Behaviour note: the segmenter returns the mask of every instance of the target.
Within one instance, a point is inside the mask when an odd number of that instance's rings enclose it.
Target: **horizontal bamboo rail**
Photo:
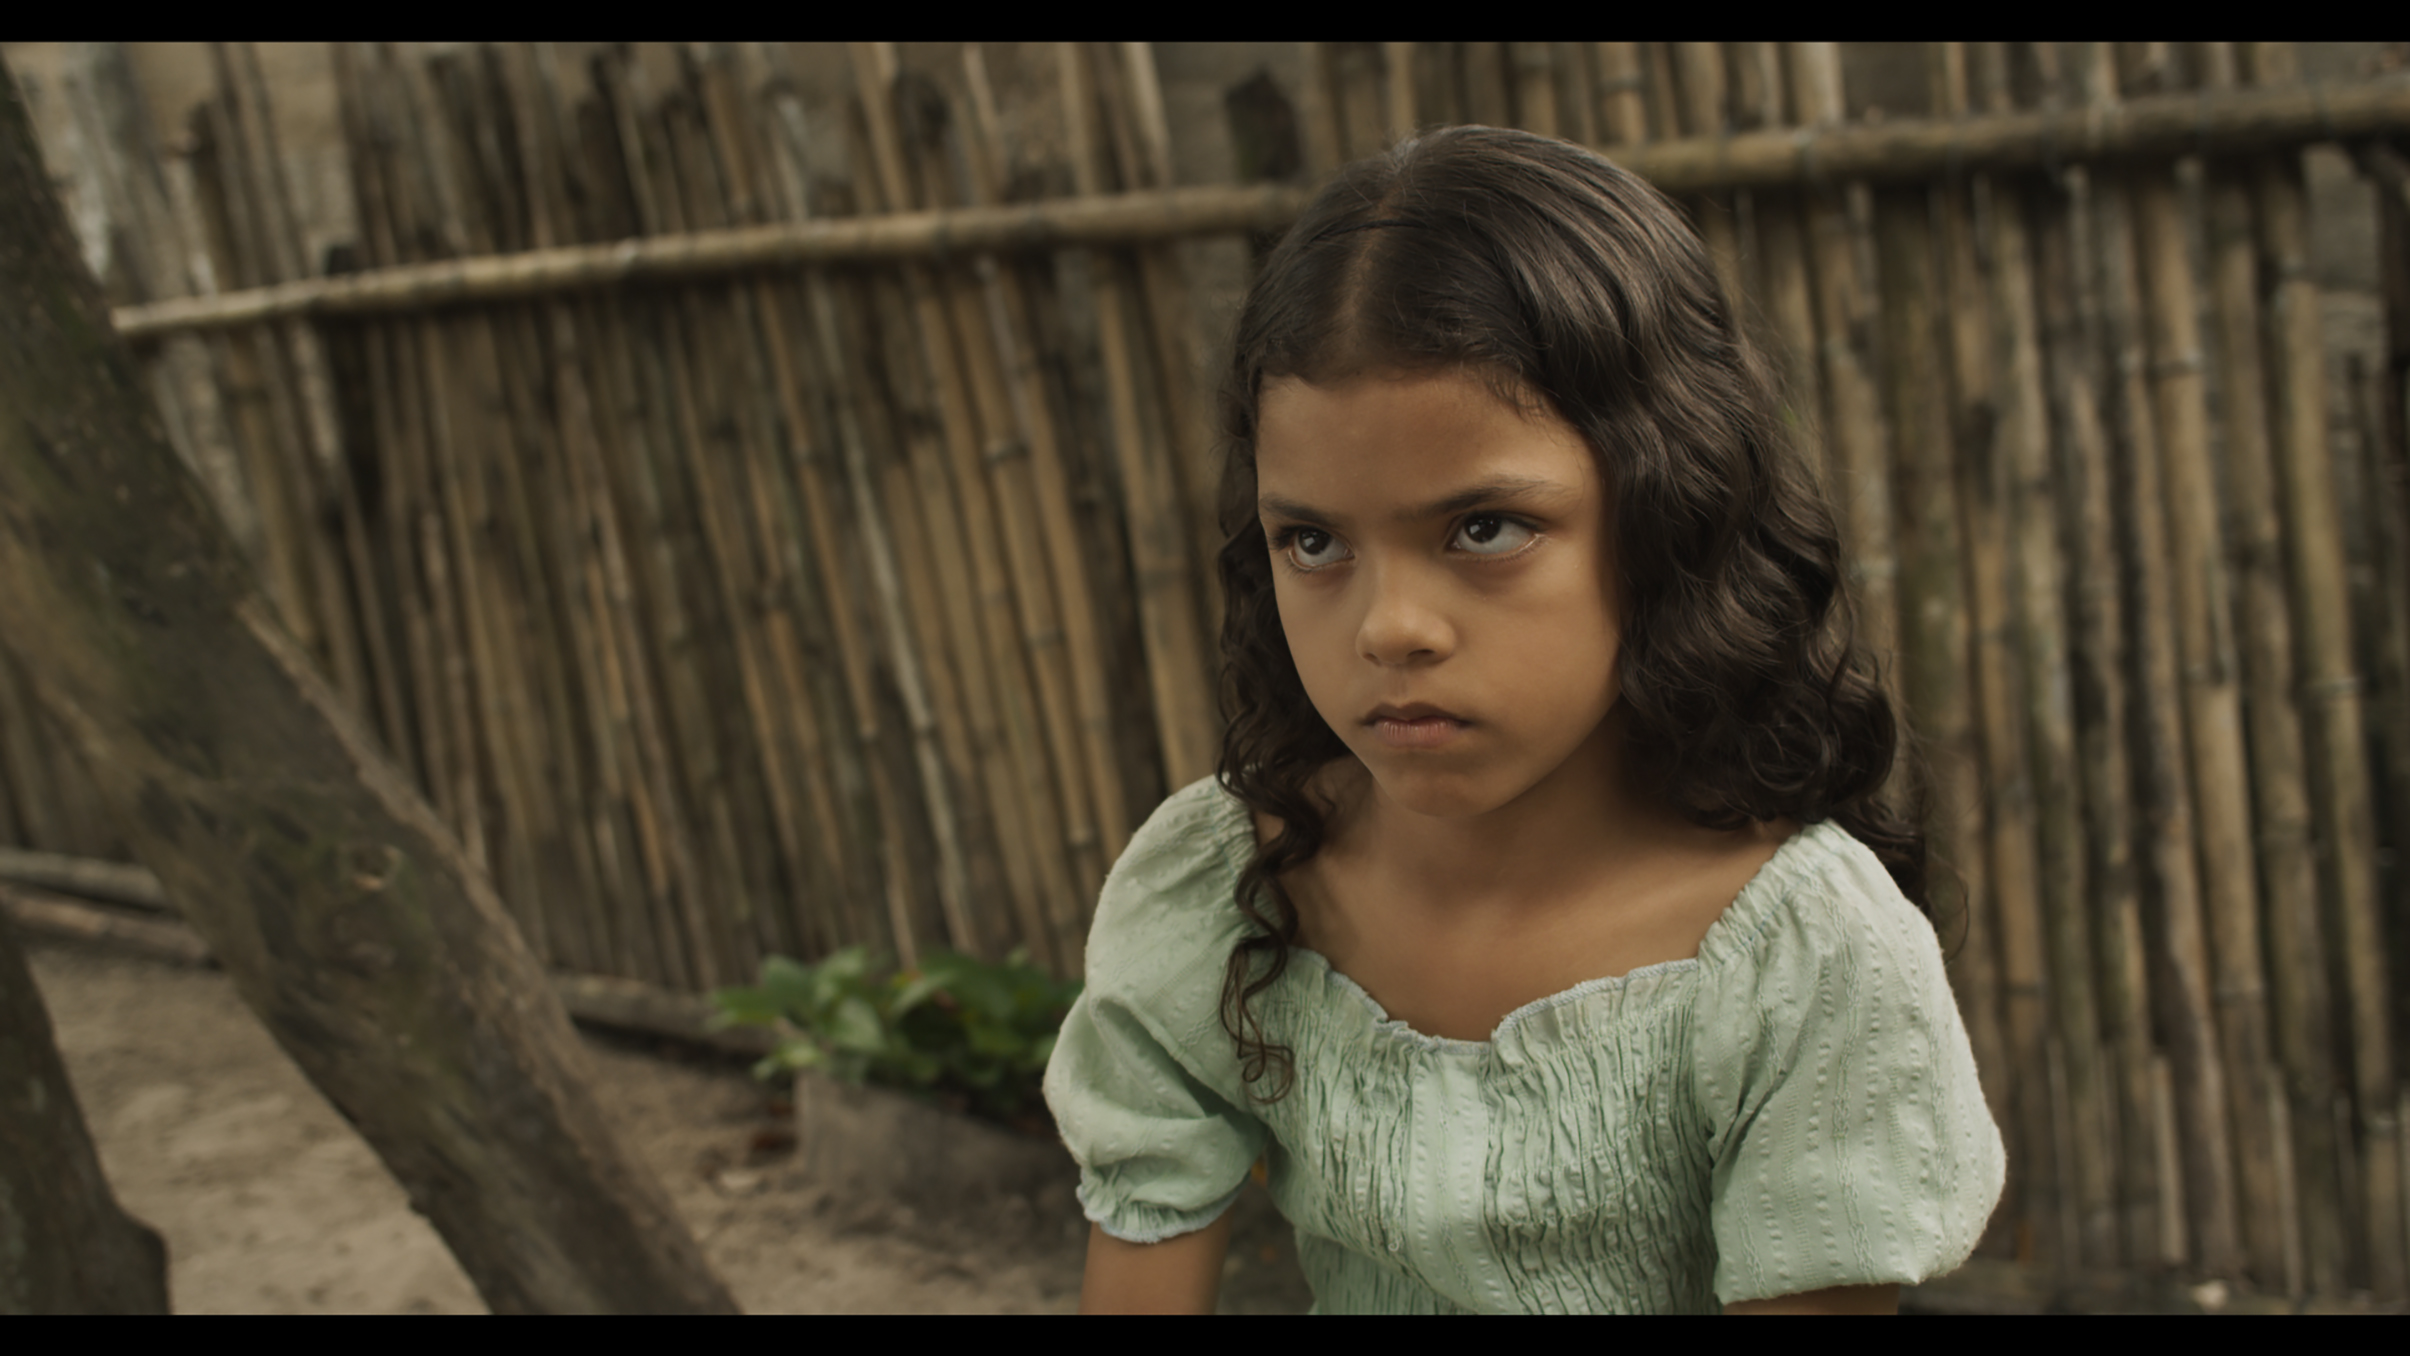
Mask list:
[[[133,340],[303,316],[357,315],[516,298],[635,282],[684,280],[768,267],[846,264],[1132,243],[1283,228],[1302,210],[1311,192],[1283,185],[1185,187],[954,211],[930,211],[723,229],[404,266],[118,309],[120,335]],[[2139,98],[2114,106],[1691,137],[1617,149],[1618,162],[1670,193],[1928,178],[1938,173],[2035,168],[2130,156],[2234,153],[2410,133],[2410,82]]]
[[[438,306],[504,300],[638,282],[683,281],[757,269],[962,258],[985,252],[1022,252],[1281,228],[1293,220],[1311,195],[1304,189],[1268,184],[1254,187],[1198,187],[950,211],[922,211],[711,230],[393,267],[297,283],[121,308],[114,315],[121,335],[133,340],[182,331],[236,327],[297,315],[324,316],[416,311]]]
[[[172,909],[151,870],[134,864],[0,846],[0,882],[66,892],[153,910]]]

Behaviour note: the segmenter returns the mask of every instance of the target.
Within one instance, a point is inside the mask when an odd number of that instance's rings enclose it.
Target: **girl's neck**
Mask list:
[[[1625,766],[1622,721],[1611,716],[1599,733],[1545,779],[1508,803],[1475,817],[1443,818],[1415,813],[1386,796],[1362,764],[1351,758],[1334,767],[1333,798],[1336,808],[1324,849],[1360,878],[1375,881],[1393,897],[1449,913],[1543,910],[1593,895],[1601,883],[1660,847],[1704,833],[1646,794]]]

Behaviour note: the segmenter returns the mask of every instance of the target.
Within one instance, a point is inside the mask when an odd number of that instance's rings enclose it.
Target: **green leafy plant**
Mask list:
[[[781,1036],[775,1050],[754,1069],[765,1081],[799,1069],[816,1069],[850,1084],[872,1083],[924,1093],[992,1119],[1016,1124],[1030,1119],[1040,1106],[1039,1083],[1063,1018],[1080,991],[1079,981],[1055,981],[1017,950],[999,965],[954,952],[936,952],[915,969],[896,970],[864,948],[853,946],[810,966],[779,955],[765,961],[758,986],[716,989],[714,1026],[769,1026]]]

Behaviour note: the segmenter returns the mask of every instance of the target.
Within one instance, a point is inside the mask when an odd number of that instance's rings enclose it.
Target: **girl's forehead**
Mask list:
[[[1586,496],[1597,489],[1598,469],[1586,439],[1544,406],[1532,410],[1508,402],[1476,374],[1442,373],[1415,375],[1386,374],[1321,385],[1289,379],[1266,388],[1257,425],[1258,497],[1266,504],[1308,504],[1323,512],[1388,514],[1408,505],[1442,501],[1478,487],[1517,484]]]
[[[1456,459],[1504,455],[1543,456],[1588,452],[1587,440],[1543,401],[1513,402],[1501,396],[1493,383],[1476,374],[1448,371],[1418,374],[1373,374],[1320,385],[1289,377],[1266,382],[1259,400],[1256,439],[1259,467],[1268,474],[1284,463],[1302,468],[1335,456],[1405,456],[1440,464]]]

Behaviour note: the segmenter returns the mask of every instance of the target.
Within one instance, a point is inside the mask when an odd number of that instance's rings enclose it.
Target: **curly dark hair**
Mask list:
[[[1505,399],[1544,402],[1588,440],[1611,494],[1625,621],[1617,662],[1628,723],[1626,754],[1647,766],[1669,805],[1700,825],[1735,830],[1753,821],[1838,822],[1875,852],[1907,898],[1931,917],[1919,807],[1877,800],[1901,744],[1900,721],[1867,653],[1857,644],[1834,514],[1786,438],[1774,383],[1722,299],[1703,246],[1672,203],[1648,184],[1585,148],[1521,131],[1463,125],[1423,135],[1340,171],[1268,256],[1240,314],[1217,405],[1225,457],[1218,567],[1226,598],[1221,699],[1228,725],[1216,770],[1234,797],[1284,826],[1243,868],[1235,900],[1253,928],[1228,959],[1221,1013],[1250,1086],[1277,1070],[1269,1101],[1284,1096],[1295,1072],[1293,1050],[1269,1040],[1248,1002],[1285,973],[1300,918],[1280,879],[1321,850],[1334,808],[1308,789],[1315,772],[1350,752],[1309,701],[1285,638],[1256,500],[1257,400],[1267,377],[1327,383],[1373,371],[1477,373]]]

